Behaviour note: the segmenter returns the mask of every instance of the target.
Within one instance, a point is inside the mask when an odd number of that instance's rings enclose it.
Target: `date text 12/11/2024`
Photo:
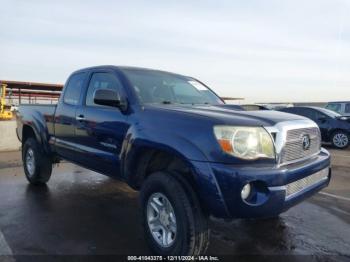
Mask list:
[[[221,260],[216,256],[212,256],[204,255],[202,256],[128,256],[127,259],[129,261],[217,261]]]

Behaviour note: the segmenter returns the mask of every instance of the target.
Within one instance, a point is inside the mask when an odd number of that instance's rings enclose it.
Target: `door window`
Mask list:
[[[89,106],[102,106],[103,108],[103,105],[98,105],[94,103],[94,101],[93,97],[96,90],[101,89],[110,89],[115,90],[118,92],[119,96],[121,96],[122,90],[122,85],[119,80],[114,74],[110,73],[94,73],[91,78],[87,92],[86,99],[86,105]]]
[[[79,100],[82,88],[86,73],[78,73],[71,76],[65,89],[64,98],[63,97],[64,103],[72,105],[77,105],[79,102]]]
[[[331,103],[327,105],[326,108],[327,109],[331,110],[335,112],[340,113],[341,111],[341,104],[339,103]]]
[[[345,106],[345,113],[350,113],[350,103],[346,103]]]

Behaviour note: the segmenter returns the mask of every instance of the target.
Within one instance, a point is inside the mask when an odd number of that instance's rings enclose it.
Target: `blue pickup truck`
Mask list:
[[[206,85],[194,78],[162,71],[132,67],[100,66],[75,71],[68,79],[57,105],[21,105],[17,117],[17,134],[22,143],[22,153],[25,175],[31,184],[40,185],[46,183],[50,178],[53,164],[63,159],[125,182],[134,189],[140,191],[140,204],[146,240],[154,253],[162,255],[190,255],[203,254],[208,246],[210,231],[208,225],[209,216],[228,219],[241,218],[275,217],[328,185],[331,175],[329,152],[321,147],[320,130],[314,122],[304,117],[275,111],[243,111],[226,104]]]

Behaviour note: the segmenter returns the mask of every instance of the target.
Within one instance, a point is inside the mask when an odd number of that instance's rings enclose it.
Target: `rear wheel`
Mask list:
[[[50,179],[52,170],[52,162],[50,158],[43,153],[40,149],[38,142],[33,138],[28,138],[25,142],[22,147],[22,155],[24,170],[27,180],[32,184],[37,185],[44,184]]]
[[[343,149],[348,147],[349,145],[349,136],[346,132],[339,130],[341,131],[335,131],[332,136],[332,145],[337,148],[339,149]]]
[[[197,255],[202,254],[206,251],[209,241],[209,235],[208,218],[201,210],[198,200],[189,184],[186,182],[168,173],[158,172],[149,176],[143,186],[140,195],[140,200],[142,208],[142,214],[143,223],[146,239],[152,251],[158,255]]]

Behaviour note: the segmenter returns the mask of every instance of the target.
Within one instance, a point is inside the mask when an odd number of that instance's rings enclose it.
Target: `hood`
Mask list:
[[[227,107],[227,105],[191,105],[169,104],[165,105],[161,104],[153,104],[145,106],[146,109],[154,109],[163,110],[169,112],[178,112],[191,115],[195,115],[203,117],[206,117],[221,123],[221,124],[234,125],[259,126],[272,126],[283,121],[304,120],[308,118],[292,114],[276,111],[271,110],[257,111],[242,111]]]
[[[350,125],[350,116],[340,116],[335,119],[338,119],[340,121],[349,123]]]

